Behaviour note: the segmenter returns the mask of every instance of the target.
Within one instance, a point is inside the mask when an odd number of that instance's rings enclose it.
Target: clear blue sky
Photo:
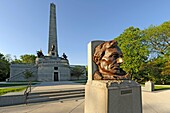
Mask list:
[[[170,20],[170,0],[0,0],[0,53],[7,54],[11,54],[12,58],[15,54],[19,58],[20,55],[28,54],[32,54],[36,55],[36,51],[42,49],[44,54],[47,55],[48,45],[49,19],[50,2],[56,3],[57,11],[57,27],[58,43],[59,55],[60,57],[64,51],[68,57],[70,64],[74,65],[79,64],[83,65],[87,65],[87,45],[90,41],[95,40],[111,40],[116,37],[120,35],[125,29],[131,26],[138,27],[141,29],[144,29],[151,25],[159,25],[166,21]]]

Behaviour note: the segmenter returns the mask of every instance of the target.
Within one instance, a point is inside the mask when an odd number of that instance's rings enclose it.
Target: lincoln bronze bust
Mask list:
[[[118,46],[117,43],[118,45],[117,41],[113,40],[109,41],[107,41],[97,46],[95,49],[93,57],[93,62],[98,66],[98,70],[96,70],[93,76],[94,76],[94,80],[118,80],[127,79],[129,78],[127,73],[122,69],[120,68],[120,64],[123,63],[123,58],[122,60],[123,54],[121,50]]]

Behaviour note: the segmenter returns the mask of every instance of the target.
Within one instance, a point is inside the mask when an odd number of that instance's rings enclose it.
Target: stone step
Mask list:
[[[83,94],[79,94],[69,95],[65,96],[65,95],[56,96],[48,97],[42,97],[29,99],[28,98],[27,103],[37,103],[41,102],[54,101],[58,101],[62,102],[68,100],[78,100],[82,98],[84,98],[85,94],[84,96],[84,92]]]
[[[85,89],[84,88],[78,89],[77,89],[73,88],[75,89],[70,89],[56,90],[51,90],[47,91],[49,90],[43,91],[31,92],[30,95],[35,95],[48,94],[60,93],[69,92],[74,92],[81,91],[85,91]]]
[[[61,101],[70,99],[74,99],[77,100],[79,98],[84,98],[85,92],[85,90],[83,89],[62,89],[64,90],[52,91],[48,91],[44,92],[46,91],[40,92],[36,92],[29,94],[28,98],[27,99],[27,103],[36,103],[40,102],[53,101]]]
[[[49,93],[51,92],[46,93],[36,94],[30,94],[28,97],[28,99],[38,98],[41,97],[41,98],[45,97],[49,97],[62,96],[72,95],[77,94],[83,94],[86,92],[82,91],[76,91],[72,92],[61,92],[53,93],[55,92]]]

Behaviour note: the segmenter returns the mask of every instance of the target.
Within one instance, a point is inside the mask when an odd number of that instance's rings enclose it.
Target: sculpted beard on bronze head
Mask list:
[[[94,73],[94,80],[107,80],[124,79],[128,79],[128,76],[125,71],[124,71],[120,68],[120,64],[124,62],[123,61],[122,57],[123,55],[120,49],[117,45],[118,43],[114,40],[106,42],[105,42],[99,45],[95,48],[95,51],[93,56],[93,60],[96,64],[98,66],[98,70]]]

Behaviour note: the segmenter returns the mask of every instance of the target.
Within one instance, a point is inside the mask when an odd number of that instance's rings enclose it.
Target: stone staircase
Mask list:
[[[32,103],[46,102],[49,101],[59,101],[61,102],[69,100],[76,100],[74,101],[84,98],[85,92],[84,88],[74,88],[72,89],[66,89],[60,90],[46,91],[42,91],[30,93],[27,98],[26,102],[27,104]]]

